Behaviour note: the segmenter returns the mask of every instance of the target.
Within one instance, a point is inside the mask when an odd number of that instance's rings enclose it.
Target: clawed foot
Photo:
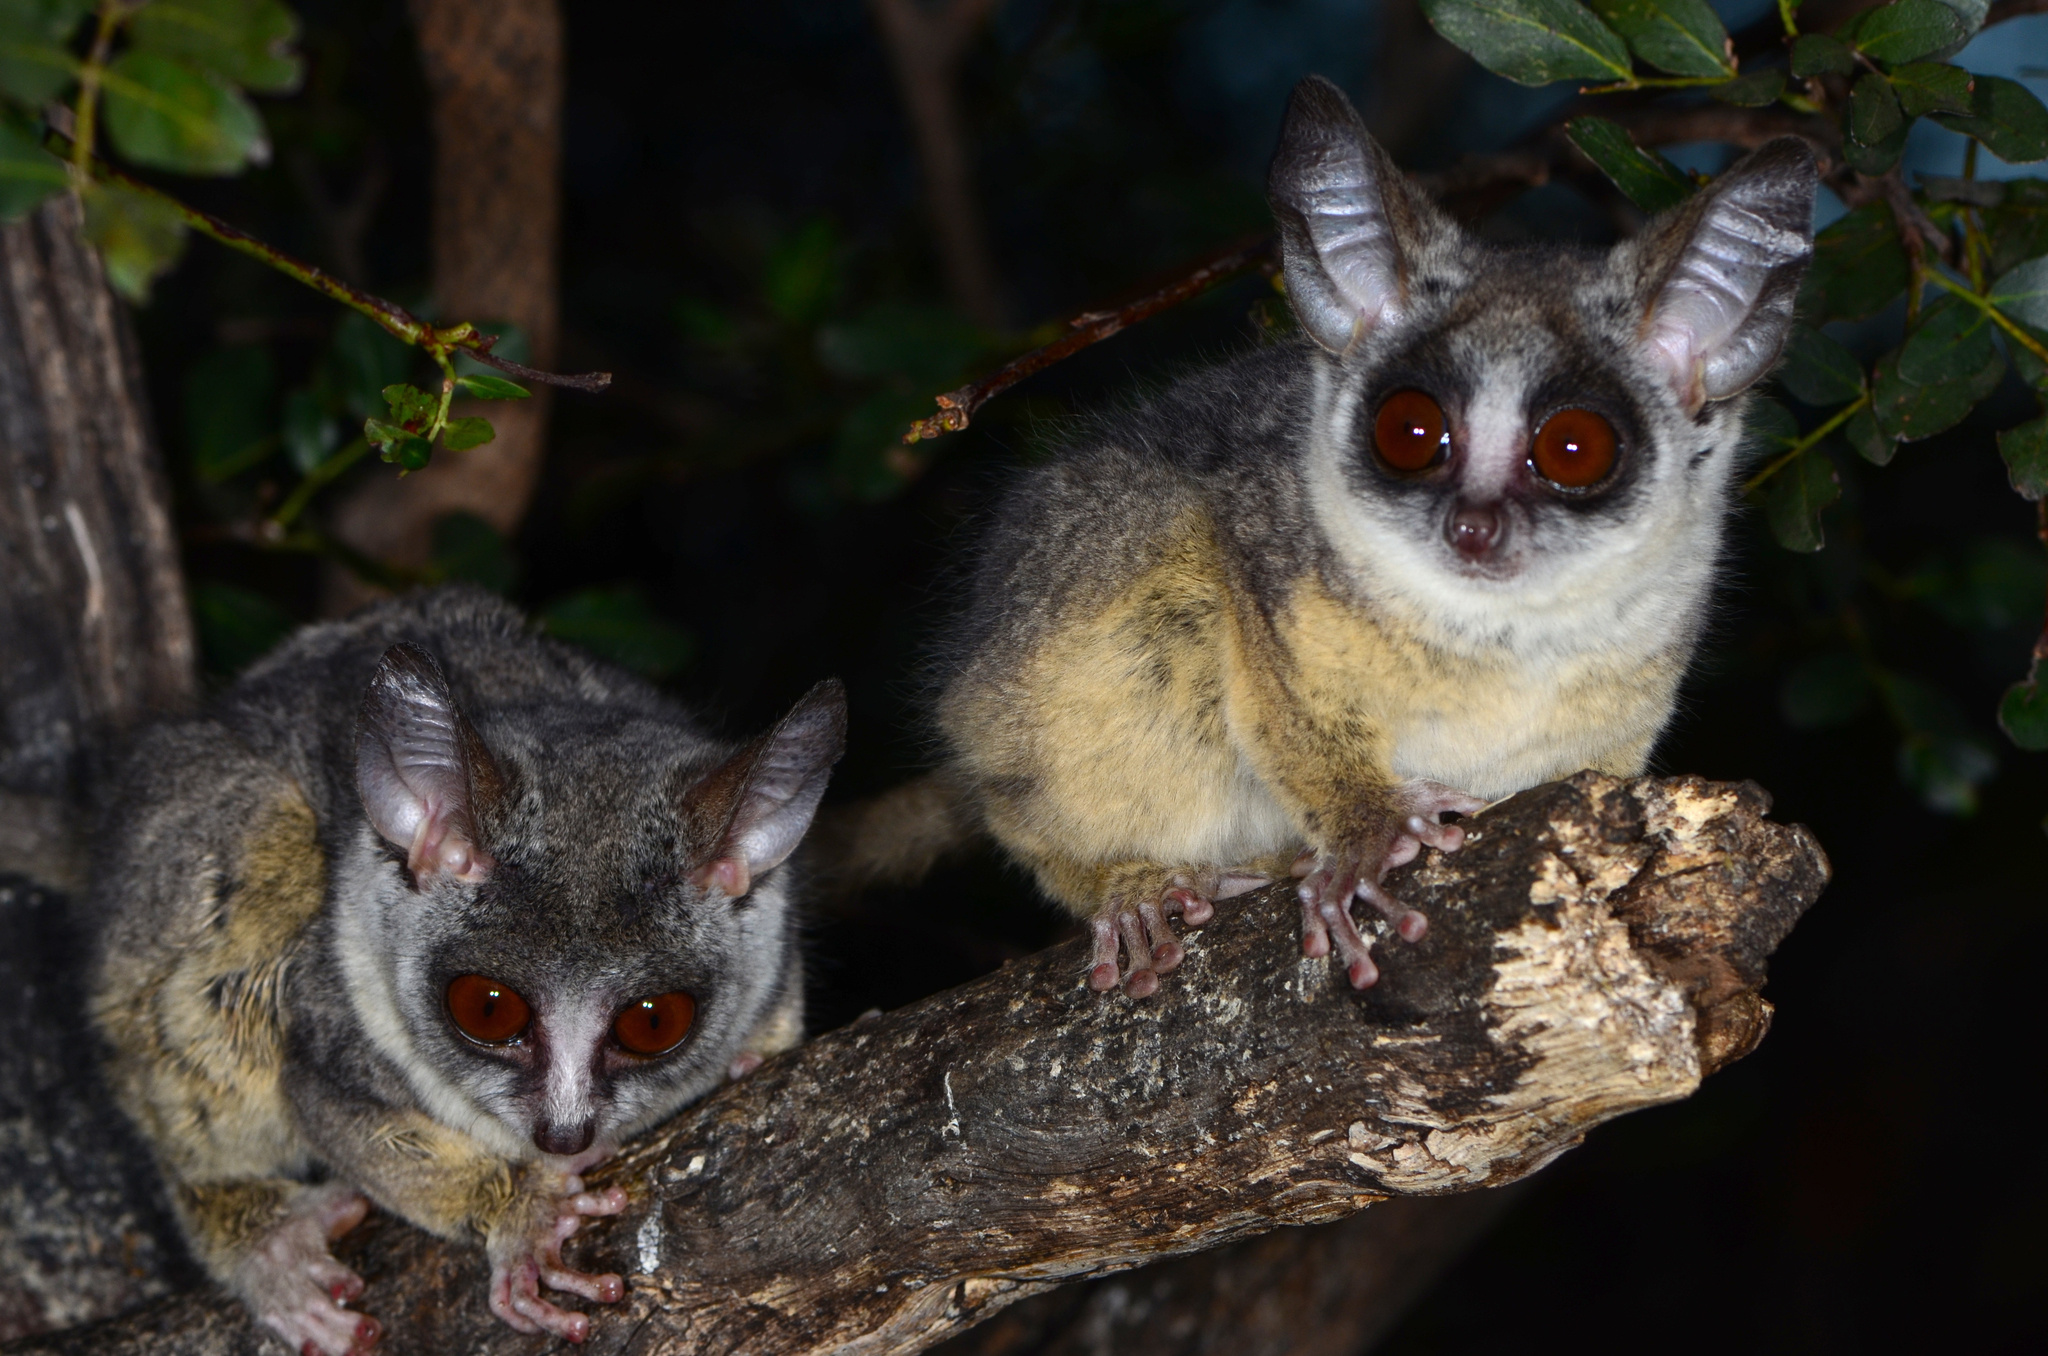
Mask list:
[[[1202,926],[1214,915],[1214,900],[1230,898],[1266,883],[1263,876],[1209,873],[1200,878],[1180,876],[1164,889],[1116,892],[1090,922],[1094,940],[1088,984],[1099,992],[1121,986],[1128,996],[1142,999],[1158,991],[1159,976],[1175,969],[1186,955],[1168,920],[1177,915],[1189,926]],[[1130,963],[1127,972],[1119,966],[1120,953]]]
[[[361,1278],[334,1259],[328,1245],[360,1223],[368,1211],[368,1200],[351,1189],[337,1184],[303,1190],[293,1199],[286,1217],[264,1236],[234,1270],[233,1285],[260,1322],[305,1356],[365,1356],[379,1340],[382,1330],[378,1320],[345,1307],[365,1290]]]
[[[1400,791],[1402,816],[1385,836],[1383,844],[1356,849],[1304,853],[1294,866],[1295,874],[1303,877],[1298,891],[1303,911],[1302,954],[1317,959],[1336,951],[1354,988],[1364,989],[1375,983],[1380,973],[1370,957],[1370,943],[1358,929],[1350,908],[1352,898],[1363,898],[1376,907],[1405,942],[1418,943],[1426,934],[1429,921],[1382,889],[1380,883],[1390,871],[1413,860],[1425,845],[1450,853],[1463,845],[1465,834],[1459,825],[1439,822],[1442,813],[1472,814],[1487,803],[1437,783],[1417,781],[1406,784]]]
[[[522,1333],[546,1332],[573,1343],[585,1342],[590,1332],[590,1317],[560,1308],[538,1295],[541,1285],[595,1302],[612,1303],[624,1298],[624,1281],[616,1274],[595,1275],[572,1270],[562,1259],[561,1248],[587,1218],[615,1215],[626,1209],[628,1195],[617,1186],[596,1193],[583,1190],[581,1179],[570,1175],[555,1178],[552,1190],[535,1193],[492,1229],[486,1248],[492,1264],[489,1301],[493,1314]]]

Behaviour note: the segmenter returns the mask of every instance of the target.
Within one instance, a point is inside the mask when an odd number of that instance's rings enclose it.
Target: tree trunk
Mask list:
[[[183,707],[194,696],[194,646],[162,473],[125,315],[106,286],[97,255],[80,241],[78,203],[63,194],[0,233],[0,1338],[88,1321],[164,1293],[175,1249],[145,1153],[97,1080],[76,982],[80,949],[57,885],[75,886],[82,871],[79,825],[92,773],[121,733],[146,716]]]
[[[1299,957],[1298,908],[1285,884],[1236,901],[1188,940],[1188,959],[1157,997],[1137,1003],[1086,988],[1081,942],[1046,951],[961,988],[818,1038],[686,1112],[593,1176],[628,1187],[633,1205],[571,1246],[580,1263],[630,1277],[626,1300],[599,1318],[590,1350],[608,1353],[915,1353],[1057,1285],[1236,1242],[1287,1225],[1337,1221],[1387,1198],[1471,1192],[1532,1173],[1616,1114],[1689,1096],[1703,1075],[1750,1051],[1769,1025],[1764,963],[1826,881],[1826,860],[1806,830],[1768,823],[1760,789],[1681,778],[1627,782],[1588,773],[1516,797],[1473,818],[1464,851],[1410,864],[1389,882],[1433,920],[1423,944],[1385,947],[1383,979],[1357,994],[1327,961]],[[380,1219],[346,1242],[342,1255],[370,1282],[362,1306],[385,1319],[389,1352],[530,1352],[537,1346],[489,1317],[482,1254]],[[180,1296],[117,1324],[33,1340],[19,1350],[70,1353],[256,1353],[263,1340],[233,1303],[209,1293]]]
[[[553,367],[558,327],[558,252],[563,61],[562,18],[555,0],[411,0],[410,6],[432,102],[434,169],[432,189],[433,298],[441,321],[513,322],[531,344],[530,366]],[[485,414],[496,428],[495,441],[464,453],[438,452],[428,468],[412,475],[371,477],[336,509],[335,530],[344,541],[374,559],[414,569],[429,563],[434,521],[451,512],[473,513],[509,536],[525,517],[540,473],[552,393],[543,386],[522,402],[461,402],[455,414]],[[337,575],[330,604],[338,612],[368,599],[362,584]]]
[[[95,761],[110,739],[148,715],[185,706],[195,691],[194,643],[162,473],[131,335],[94,252],[79,239],[79,206],[69,194],[54,197],[20,223],[0,229],[0,869],[27,870],[48,882],[67,883],[78,874],[66,831]]]

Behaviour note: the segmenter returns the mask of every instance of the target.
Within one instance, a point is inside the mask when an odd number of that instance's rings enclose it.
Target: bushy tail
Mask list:
[[[918,884],[941,860],[970,846],[983,835],[983,827],[966,793],[943,768],[917,777],[875,797],[823,811],[808,838],[807,853],[816,886],[827,896],[843,896],[873,886]]]

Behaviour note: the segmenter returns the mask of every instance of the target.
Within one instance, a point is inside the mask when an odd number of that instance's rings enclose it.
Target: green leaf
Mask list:
[[[1841,652],[1816,656],[1803,661],[1788,673],[1780,689],[1780,711],[1785,722],[1795,728],[1812,729],[1840,725],[1852,720],[1868,706],[1873,688],[1864,662],[1852,653]]]
[[[1422,0],[1424,12],[1438,33],[1492,71],[1524,85],[1536,86],[1567,79],[1627,80],[1631,73],[1630,54],[1622,38],[1573,0]]]
[[[1955,10],[1937,0],[1896,0],[1891,4],[1864,13],[1842,29],[1840,35],[1869,57],[1890,64],[1922,58],[1967,36],[1963,20]]]
[[[434,568],[444,579],[468,582],[501,594],[508,593],[516,581],[517,567],[503,535],[487,521],[472,513],[459,511],[442,515],[434,521],[431,536],[431,558]]]
[[[1634,204],[1648,212],[1662,211],[1685,200],[1694,189],[1691,180],[1661,156],[1639,149],[1620,125],[1601,117],[1585,116],[1566,123],[1567,136]]]
[[[158,52],[132,48],[116,59],[105,72],[105,119],[108,132],[121,154],[136,164],[194,174],[223,175],[237,173],[246,163],[267,161],[269,149],[260,115],[242,94],[226,82]]]
[[[1874,414],[1881,434],[1904,441],[1923,439],[1950,428],[1966,417],[1974,406],[1994,389],[2003,375],[2005,360],[1994,345],[1982,369],[1959,378],[1924,386],[1904,379],[1898,369],[1901,350],[1894,350],[1878,361],[1873,380]]]
[[[1998,202],[1983,212],[1983,222],[1992,245],[1989,267],[1994,274],[2004,273],[2022,262],[2048,253],[2048,180],[2028,178],[1996,181],[2001,191]]]
[[[360,417],[383,413],[387,407],[381,393],[386,386],[402,380],[411,364],[412,349],[365,316],[350,310],[337,321],[323,364],[324,375],[350,413]]]
[[[1835,38],[1820,34],[1805,34],[1796,39],[1791,50],[1790,61],[1792,75],[1802,78],[1828,74],[1847,75],[1855,69],[1855,55],[1847,45]]]
[[[281,435],[287,458],[295,469],[302,475],[314,469],[339,447],[341,440],[341,426],[330,414],[316,392],[306,387],[288,393],[283,404]]]
[[[191,594],[192,611],[206,670],[222,677],[232,677],[281,642],[295,627],[294,619],[264,596],[239,587],[212,582],[195,584]]]
[[[1780,545],[1794,552],[1810,553],[1820,551],[1825,545],[1821,514],[1841,497],[1839,477],[1832,461],[1818,448],[1808,449],[1772,477],[1764,486],[1764,508],[1773,533]]]
[[[2024,322],[2031,326],[2048,327],[2048,255],[2023,262],[1995,278],[1985,297],[1989,302],[2010,317]]]
[[[154,0],[139,11],[129,26],[130,39],[136,47],[179,57],[226,80],[261,93],[282,94],[296,91],[302,76],[302,62],[291,47],[298,34],[298,22],[291,10],[277,0]]]
[[[1863,146],[1876,147],[1904,128],[1906,124],[1898,97],[1889,81],[1878,72],[1867,72],[1856,81],[1851,92],[1847,127],[1851,137]]]
[[[399,383],[385,386],[380,393],[388,408],[393,422],[409,433],[422,434],[429,428],[438,409],[438,398],[409,384]]]
[[[1916,118],[1936,112],[1971,112],[1972,78],[1968,71],[1952,65],[1930,62],[1912,62],[1893,68],[1890,79],[1907,118]]]
[[[268,348],[261,345],[243,345],[213,350],[195,361],[187,373],[184,391],[185,432],[197,475],[203,482],[218,483],[259,463],[276,447],[277,437],[272,413],[276,381],[275,366]]]
[[[466,417],[449,420],[442,437],[443,446],[450,451],[465,451],[494,441],[495,431],[489,420],[481,417]]]
[[[44,150],[32,133],[16,125],[11,117],[0,116],[0,222],[12,222],[20,219],[42,202],[68,185],[68,175],[60,162]]]
[[[412,471],[424,468],[431,458],[432,448],[426,440],[402,428],[379,419],[369,418],[364,422],[364,437],[378,450],[381,461],[399,464],[403,470]]]
[[[1910,334],[1899,355],[1897,369],[1901,380],[1923,386],[1938,383],[1966,381],[1998,358],[1994,336],[1996,328],[1983,311],[1952,296],[1941,298],[1922,312],[1921,322]]]
[[[990,338],[947,308],[884,302],[870,308],[853,319],[819,326],[815,347],[819,361],[835,375],[857,380],[888,379],[920,387],[945,385],[956,381],[969,366],[991,353]]]
[[[8,0],[0,6],[0,91],[33,110],[56,96],[72,83],[79,61],[67,51],[78,22],[91,10],[94,0]]]
[[[528,389],[502,377],[488,374],[479,374],[471,376],[459,376],[456,381],[457,386],[467,394],[479,399],[525,399],[531,395]]]
[[[2028,89],[2013,80],[1974,73],[1970,115],[1938,113],[1931,116],[1946,128],[1974,137],[1995,155],[2009,163],[2028,163],[2048,158],[2048,110]]]
[[[1887,466],[1896,454],[1897,440],[1880,430],[1872,410],[1867,407],[1850,417],[1843,427],[1843,435],[1850,446],[1863,460],[1878,466]]]
[[[2036,659],[2031,666],[2028,679],[2009,688],[2000,702],[1997,718],[2001,728],[2016,746],[2029,751],[2048,751],[2048,673],[2044,673],[2042,660]]]
[[[697,647],[689,633],[661,618],[633,585],[588,589],[557,600],[542,610],[540,620],[543,630],[560,640],[580,646],[617,665],[658,681],[674,676],[688,666]]]
[[[1800,309],[1811,324],[1837,319],[1859,319],[1881,309],[1907,288],[1909,265],[1889,208],[1882,202],[1872,202],[1850,212],[1816,236],[1815,253],[1803,289]]]
[[[98,248],[110,284],[124,297],[138,304],[146,301],[152,280],[173,265],[185,246],[185,227],[172,209],[160,201],[112,183],[95,183],[83,190],[83,235]]]
[[[843,251],[836,231],[830,222],[819,217],[808,222],[770,254],[762,279],[763,293],[769,307],[779,318],[793,325],[808,325],[820,318],[830,306],[840,289],[839,258]]]
[[[1781,403],[1771,398],[1759,398],[1751,400],[1744,416],[1741,459],[1747,462],[1761,461],[1792,446],[1800,437],[1799,420]]]
[[[1744,107],[1762,107],[1774,103],[1785,90],[1786,76],[1782,69],[1769,67],[1746,74],[1711,88],[1709,92],[1714,99],[1727,104]]]
[[[2042,418],[2002,431],[1997,436],[1999,451],[2006,464],[2013,489],[2027,500],[2037,502],[2048,496],[2048,418]]]
[[[1673,75],[1700,77],[1735,74],[1735,66],[1727,51],[1727,32],[1718,18],[1703,0],[1586,0],[1587,6],[1626,40],[1630,49],[1645,62]]]
[[[2001,537],[1984,537],[1971,541],[1960,563],[1940,559],[1932,560],[1913,572],[1906,582],[1908,591],[1958,629],[1996,633],[2035,628],[2040,624],[2043,592],[2048,589],[2048,558],[2037,544]]]
[[[1953,702],[1931,686],[1904,675],[1886,674],[1881,680],[1886,698],[1905,735],[1898,758],[1902,779],[1919,793],[1928,807],[1939,812],[1963,815],[1973,813],[1977,804],[1976,788],[1994,774],[1998,766],[1995,752],[1971,732]]]
[[[1844,160],[1850,167],[1867,176],[1879,176],[1891,170],[1901,159],[1909,131],[1909,127],[1902,122],[1901,126],[1890,135],[1875,145],[1865,145],[1852,136],[1844,141],[1842,151]]]
[[[1803,325],[1795,325],[1787,340],[1783,365],[1778,374],[1779,379],[1792,395],[1805,404],[1816,407],[1833,407],[1854,399],[1862,393],[1864,373],[1854,356],[1838,342],[1817,330]]]

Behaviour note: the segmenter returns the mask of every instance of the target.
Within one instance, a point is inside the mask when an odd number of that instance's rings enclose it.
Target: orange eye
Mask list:
[[[614,1034],[620,1045],[634,1054],[645,1056],[660,1055],[674,1048],[686,1035],[694,1020],[695,1000],[688,992],[674,991],[629,1004],[615,1019]]]
[[[1564,409],[1551,416],[1536,433],[1530,462],[1538,473],[1553,484],[1568,489],[1585,488],[1603,479],[1614,465],[1618,441],[1612,426],[1600,415],[1585,409]]]
[[[460,976],[449,984],[446,997],[449,1013],[460,1030],[471,1039],[487,1044],[503,1044],[520,1036],[528,1027],[531,1015],[529,1006],[520,994],[499,982],[478,974]]]
[[[1437,402],[1420,390],[1402,390],[1390,395],[1381,405],[1374,424],[1374,442],[1379,455],[1390,466],[1401,471],[1419,471],[1433,464],[1443,454],[1446,425],[1444,414]]]

